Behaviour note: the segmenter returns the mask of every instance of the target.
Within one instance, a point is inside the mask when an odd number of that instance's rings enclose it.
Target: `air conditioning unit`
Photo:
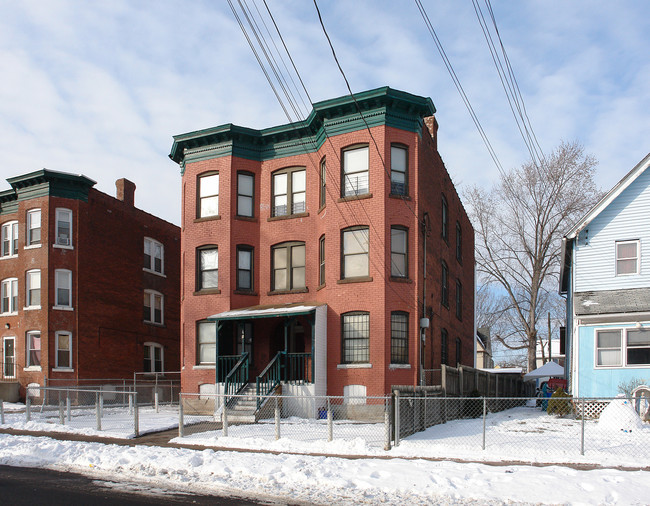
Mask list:
[[[62,245],[69,246],[70,244],[70,239],[67,237],[58,237],[57,240],[57,244]]]

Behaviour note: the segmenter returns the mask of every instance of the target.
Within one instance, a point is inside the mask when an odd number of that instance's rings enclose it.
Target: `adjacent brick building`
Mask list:
[[[92,188],[95,182],[84,176],[44,170],[39,171],[8,179],[11,189],[0,192],[0,224],[1,228],[0,273],[1,292],[0,327],[2,376],[3,381],[20,381],[22,396],[28,384],[75,382],[88,379],[132,378],[135,371],[179,371],[179,325],[180,231],[178,227],[134,207],[135,184],[125,179],[116,181],[117,199]]]
[[[474,365],[474,232],[437,149],[437,126],[432,100],[385,87],[316,104],[306,121],[257,131],[229,124],[175,136],[170,157],[182,167],[182,264],[181,297],[182,385],[185,392],[219,391],[237,361],[243,378],[237,384],[280,381],[284,391],[347,396],[384,395],[395,385],[422,385],[425,370],[440,368],[440,363]]]

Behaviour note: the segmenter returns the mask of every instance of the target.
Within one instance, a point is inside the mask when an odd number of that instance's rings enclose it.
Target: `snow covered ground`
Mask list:
[[[600,421],[585,422],[585,456],[580,455],[581,421],[550,416],[538,409],[521,407],[489,415],[486,420],[486,450],[482,449],[482,419],[458,420],[430,428],[403,440],[400,445],[387,452],[355,435],[353,424],[334,426],[335,440],[327,443],[322,421],[295,419],[293,425],[282,424],[281,439],[276,441],[273,423],[230,427],[229,436],[224,438],[220,430],[189,435],[175,441],[210,446],[274,450],[283,452],[363,455],[358,459],[309,455],[269,454],[223,451],[121,446],[53,440],[49,438],[0,435],[0,464],[70,470],[105,479],[132,481],[148,485],[205,493],[263,498],[270,496],[281,502],[301,502],[319,504],[451,504],[478,503],[488,504],[523,503],[561,504],[648,504],[650,470],[625,471],[612,468],[616,466],[650,467],[650,429],[621,401],[613,403],[601,416]],[[24,423],[24,414],[11,412],[5,403],[5,427],[33,430],[52,429],[104,435],[112,434],[110,429],[97,432],[92,428],[93,416],[88,416],[89,427],[81,429],[35,420]],[[173,408],[164,408],[161,414],[141,410],[142,430],[173,427],[178,420]],[[541,467],[511,464],[522,461],[573,465],[574,469],[556,465]],[[576,470],[578,464],[597,464],[613,467],[609,469]],[[462,459],[468,462],[432,461],[425,458],[447,458]],[[378,423],[375,432],[381,435],[384,428]],[[479,461],[502,462],[498,465],[483,464]]]

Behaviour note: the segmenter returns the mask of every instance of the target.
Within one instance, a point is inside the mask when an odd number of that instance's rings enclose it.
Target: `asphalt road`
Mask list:
[[[116,505],[174,505],[185,504],[237,506],[258,506],[264,504],[278,504],[274,502],[257,502],[236,498],[196,495],[175,491],[168,491],[140,484],[120,483],[89,478],[79,474],[31,468],[0,466],[0,505],[7,506],[21,505],[30,506],[37,504],[52,506],[66,506],[89,505],[95,506]]]

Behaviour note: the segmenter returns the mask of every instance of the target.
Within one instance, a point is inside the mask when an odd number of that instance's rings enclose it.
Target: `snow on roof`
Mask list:
[[[480,369],[480,370],[492,373],[503,374],[520,374],[523,372],[523,368],[519,367],[512,367],[508,368],[484,368]]]

